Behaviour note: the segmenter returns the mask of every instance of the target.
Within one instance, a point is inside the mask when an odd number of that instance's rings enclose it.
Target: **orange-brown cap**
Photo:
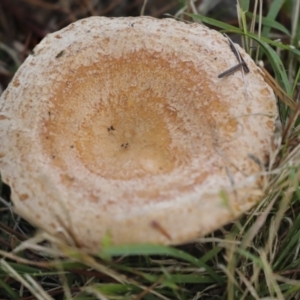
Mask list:
[[[274,132],[274,123],[277,113],[275,98],[271,89],[264,81],[259,70],[249,56],[237,46],[251,72],[243,75],[241,69],[223,78],[218,78],[218,74],[239,63],[224,35],[199,24],[187,24],[170,19],[160,20],[148,17],[128,18],[91,17],[74,23],[59,31],[48,35],[25,61],[0,99],[0,165],[2,180],[12,188],[12,200],[18,213],[30,222],[52,233],[61,235],[91,252],[97,252],[104,238],[108,235],[112,244],[146,243],[177,244],[190,241],[229,222],[253,206],[262,196],[261,177],[262,165],[266,162]]]

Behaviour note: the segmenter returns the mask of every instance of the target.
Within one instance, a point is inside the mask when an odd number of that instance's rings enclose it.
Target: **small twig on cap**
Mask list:
[[[170,235],[166,230],[167,229],[164,229],[160,223],[154,220],[151,222],[151,226],[155,229],[157,230],[164,235],[167,239],[172,240],[171,236]]]
[[[239,62],[238,64],[234,66],[229,69],[218,75],[218,78],[222,78],[233,73],[237,70],[244,65],[244,62]]]
[[[231,39],[224,33],[223,35],[228,39],[230,47],[232,51],[235,55],[239,63],[231,68],[218,75],[218,78],[221,78],[231,74],[237,70],[242,66],[244,71],[247,73],[250,71],[244,60],[240,54],[238,50],[235,46]]]
[[[235,55],[239,63],[237,65],[222,73],[217,77],[221,78],[230,74],[235,71],[240,67],[242,66],[242,73],[246,97],[248,97],[248,93],[245,81],[244,72],[247,73],[251,72],[250,71],[246,63],[240,53],[231,39],[224,33],[223,34],[227,39],[229,43],[230,47],[232,51]],[[222,75],[221,77],[219,76]],[[224,74],[225,72],[225,75]]]
[[[223,34],[228,40],[230,47],[232,51],[235,55],[239,63],[243,62],[244,63],[243,68],[243,70],[246,72],[244,73],[249,73],[250,71],[242,56],[241,57],[240,53],[236,47],[233,42],[229,37],[229,36],[224,33]]]

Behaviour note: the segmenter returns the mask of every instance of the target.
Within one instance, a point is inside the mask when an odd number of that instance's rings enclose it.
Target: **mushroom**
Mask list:
[[[187,24],[170,19],[156,19],[149,17],[119,18],[91,17],[76,22],[59,31],[46,36],[18,70],[9,86],[0,99],[0,167],[2,180],[11,187],[11,197],[17,213],[35,225],[93,253],[99,250],[104,239],[109,238],[111,244],[153,243],[174,245],[191,241],[216,229],[233,220],[252,207],[263,195],[263,182],[262,173],[270,151],[277,112],[275,97],[271,89],[264,81],[260,70],[241,47],[236,46],[249,70],[247,74],[240,68],[230,75],[218,78],[219,74],[238,63],[227,38],[221,34],[200,24]]]

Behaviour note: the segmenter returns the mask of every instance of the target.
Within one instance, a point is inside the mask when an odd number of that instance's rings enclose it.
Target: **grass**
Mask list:
[[[262,18],[261,1],[240,1],[238,7],[238,26],[229,25],[205,16],[197,15],[189,5],[185,6],[188,15],[197,21],[201,21],[225,32],[242,35],[244,47],[257,62],[262,61],[264,65],[265,78],[277,95],[282,128],[277,137],[278,148],[270,158],[269,166],[265,173],[265,186],[266,196],[254,209],[239,220],[205,237],[201,238],[195,243],[178,247],[171,247],[148,245],[130,245],[118,247],[106,245],[97,256],[91,256],[77,248],[69,246],[51,235],[41,232],[31,236],[34,230],[29,224],[12,214],[10,205],[8,188],[3,185],[0,221],[0,299],[75,299],[79,300],[104,299],[183,299],[244,299],[300,299],[300,195],[299,178],[300,154],[299,133],[300,129],[299,102],[300,53],[298,49],[300,36],[299,9],[299,1],[271,1],[267,12]],[[289,15],[288,26],[281,25],[278,20],[282,14]],[[180,17],[188,18],[186,13]]]

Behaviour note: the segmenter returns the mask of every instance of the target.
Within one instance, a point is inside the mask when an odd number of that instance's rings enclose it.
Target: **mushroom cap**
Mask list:
[[[30,222],[94,253],[99,250],[104,239],[109,238],[111,244],[153,243],[164,244],[178,244],[191,241],[218,228],[231,221],[253,206],[263,195],[261,171],[270,151],[277,111],[275,97],[270,87],[264,82],[260,70],[246,53],[237,46],[251,72],[243,75],[241,69],[224,78],[218,78],[219,74],[238,63],[224,35],[199,24],[187,24],[170,19],[156,19],[149,17],[119,18],[91,17],[76,22],[57,32],[47,35],[18,70],[9,86],[0,99],[0,167],[2,180],[12,188],[11,197],[17,212]]]

